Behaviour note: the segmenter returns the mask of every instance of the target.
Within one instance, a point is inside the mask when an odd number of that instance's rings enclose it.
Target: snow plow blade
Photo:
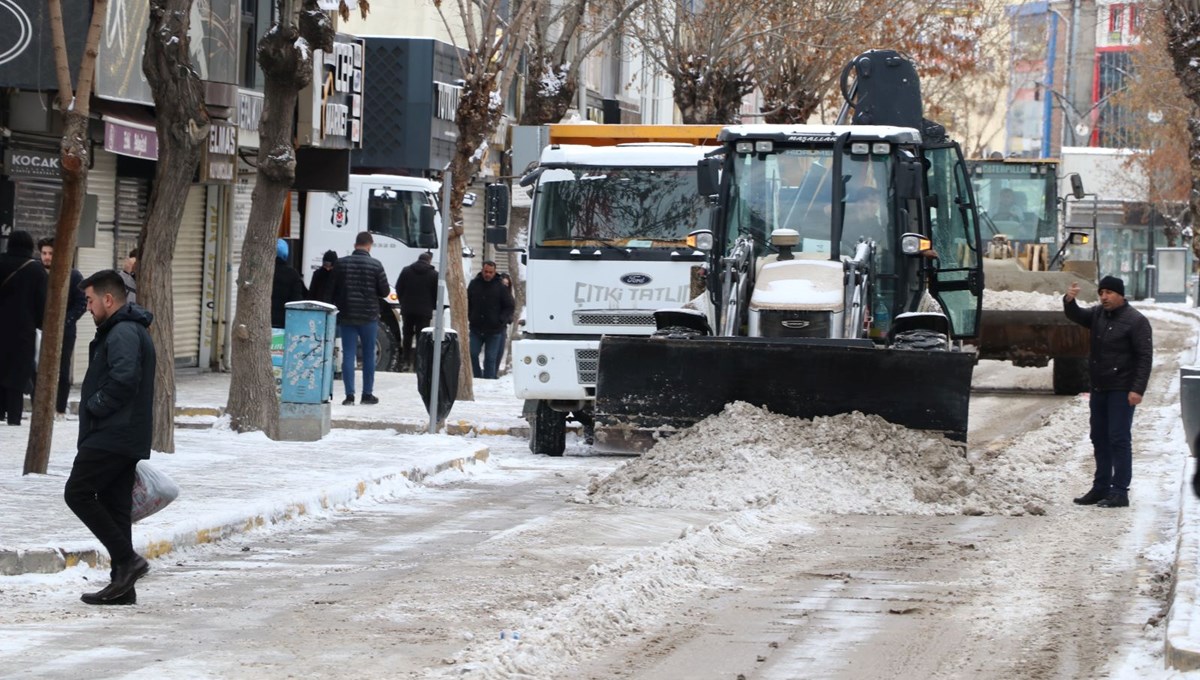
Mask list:
[[[877,348],[871,341],[726,337],[669,338],[605,336],[600,343],[595,411],[595,446],[610,452],[641,452],[649,449],[657,439],[689,427],[711,415],[721,412],[728,403],[743,401],[780,414],[803,418],[858,412],[878,415],[901,426],[940,433],[953,440],[966,442],[970,392],[975,356],[972,352],[900,350]]]

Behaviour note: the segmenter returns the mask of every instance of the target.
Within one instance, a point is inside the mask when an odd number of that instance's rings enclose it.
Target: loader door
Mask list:
[[[958,145],[952,144],[925,147],[925,156],[930,162],[927,178],[929,195],[935,197],[929,204],[930,234],[938,257],[929,279],[929,291],[943,308],[951,324],[953,339],[973,338],[978,335],[983,283],[980,236],[977,211],[965,163]]]

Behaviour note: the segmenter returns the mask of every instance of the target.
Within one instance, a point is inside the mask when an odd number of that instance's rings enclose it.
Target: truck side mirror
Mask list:
[[[509,193],[507,185],[500,183],[492,183],[485,186],[485,212],[487,225],[494,227],[503,227],[507,224],[509,208]]]
[[[1077,199],[1082,199],[1086,196],[1081,176],[1077,173],[1072,173],[1067,176],[1071,186],[1072,195]]]
[[[432,249],[438,247],[438,241],[435,228],[436,208],[431,205],[424,205],[420,206],[419,223],[418,247],[425,249]]]
[[[722,162],[719,158],[704,158],[697,163],[697,175],[698,193],[702,196],[708,197],[719,195],[720,170]]]
[[[505,245],[508,241],[507,228],[502,226],[485,227],[485,239],[488,244],[493,245]]]

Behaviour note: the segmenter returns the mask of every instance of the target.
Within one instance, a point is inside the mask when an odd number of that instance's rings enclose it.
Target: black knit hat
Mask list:
[[[1124,283],[1122,279],[1109,275],[1111,276],[1106,276],[1099,281],[1098,288],[1100,290],[1108,290],[1124,297],[1125,292]]]

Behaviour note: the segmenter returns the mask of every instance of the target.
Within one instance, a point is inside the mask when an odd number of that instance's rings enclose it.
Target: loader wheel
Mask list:
[[[1084,358],[1053,358],[1053,390],[1056,395],[1076,395],[1090,390],[1090,380],[1088,368],[1088,360]]]
[[[554,456],[562,456],[565,448],[566,413],[552,410],[545,400],[538,400],[536,409],[530,422],[530,448],[533,453]]]
[[[947,336],[942,333],[925,329],[914,329],[897,333],[892,342],[892,349],[902,349],[928,351],[944,351],[948,348]]]

